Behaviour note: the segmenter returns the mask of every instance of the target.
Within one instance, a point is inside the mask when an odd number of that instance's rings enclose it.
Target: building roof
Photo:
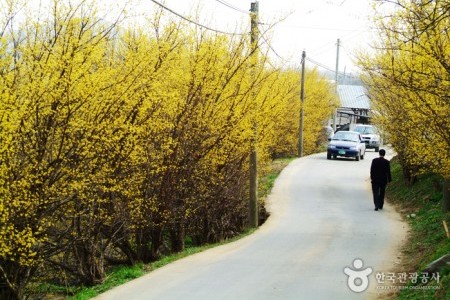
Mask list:
[[[366,109],[370,110],[370,101],[363,86],[353,85],[338,85],[337,89],[340,102],[340,107],[347,108]]]

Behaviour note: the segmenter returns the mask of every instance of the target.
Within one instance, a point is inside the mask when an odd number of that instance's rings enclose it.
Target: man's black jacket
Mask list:
[[[372,162],[370,172],[370,176],[372,183],[381,184],[385,185],[389,182],[392,181],[389,161],[383,158],[384,157],[380,157],[372,160]]]

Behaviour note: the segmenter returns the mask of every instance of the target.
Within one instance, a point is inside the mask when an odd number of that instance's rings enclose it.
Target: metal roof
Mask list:
[[[347,108],[370,109],[370,101],[363,86],[353,85],[338,85],[337,89],[340,102],[340,107]]]

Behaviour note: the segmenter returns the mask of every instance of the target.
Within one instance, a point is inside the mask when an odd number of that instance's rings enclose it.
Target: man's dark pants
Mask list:
[[[386,184],[373,183],[372,181],[372,186],[373,196],[375,208],[377,208],[382,209],[384,204],[384,198],[385,194]]]

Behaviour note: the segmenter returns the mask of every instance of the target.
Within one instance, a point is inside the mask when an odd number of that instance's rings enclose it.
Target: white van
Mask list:
[[[376,127],[372,125],[369,125],[357,124],[353,130],[360,133],[362,137],[362,138],[366,145],[366,149],[375,149],[375,152],[378,152],[380,147],[381,141],[379,133]]]

